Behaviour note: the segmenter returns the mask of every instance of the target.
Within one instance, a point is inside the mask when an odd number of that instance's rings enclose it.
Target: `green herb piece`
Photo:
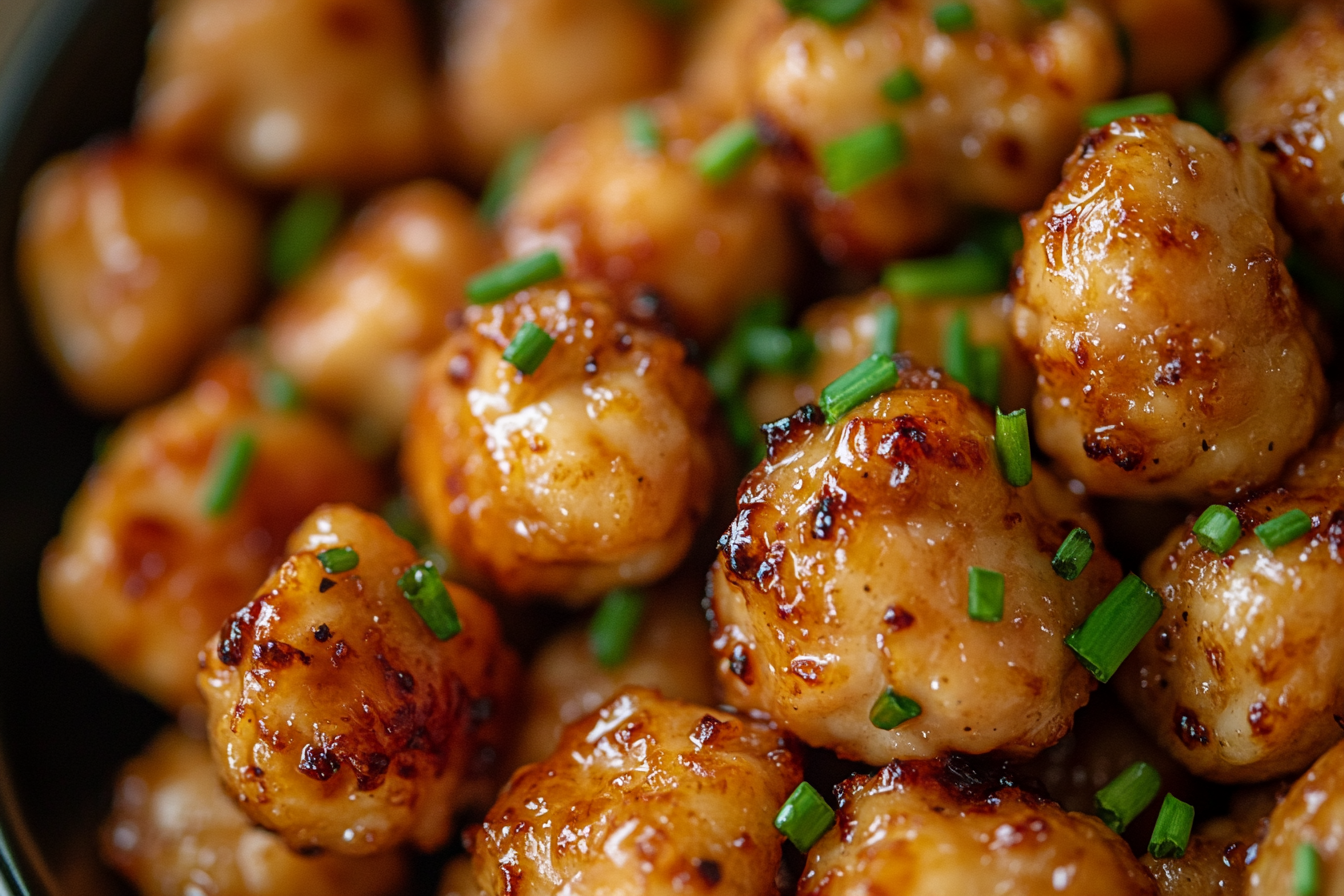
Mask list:
[[[1181,104],[1181,117],[1185,120],[1198,124],[1211,134],[1216,135],[1223,133],[1227,130],[1226,118],[1214,94],[1206,89],[1201,88],[1188,93]]]
[[[958,382],[968,386],[973,380],[973,346],[970,339],[970,321],[968,312],[964,309],[958,309],[944,332],[943,357],[943,366],[948,375]]]
[[[1066,0],[1023,0],[1026,6],[1043,18],[1051,20],[1061,17],[1066,10]]]
[[[1085,528],[1077,527],[1068,534],[1052,559],[1052,568],[1057,575],[1067,581],[1072,581],[1078,578],[1092,557],[1095,549],[1093,541]]]
[[[497,223],[522,182],[535,164],[543,145],[542,137],[533,136],[520,141],[512,147],[493,172],[483,193],[478,212],[481,217],[490,223]]]
[[[1086,110],[1083,117],[1084,126],[1090,129],[1103,127],[1118,119],[1132,116],[1146,115],[1176,114],[1177,108],[1170,95],[1163,93],[1151,93],[1116,100],[1095,105]]]
[[[1199,544],[1205,549],[1219,555],[1225,554],[1241,537],[1242,531],[1238,517],[1231,509],[1223,505],[1215,504],[1205,509],[1194,523],[1193,532]]]
[[[1264,546],[1270,550],[1274,550],[1308,533],[1312,526],[1311,518],[1301,509],[1293,509],[1256,527],[1254,532]]]
[[[755,123],[747,119],[725,125],[701,145],[693,157],[693,163],[703,178],[716,185],[722,185],[730,180],[744,168],[762,146]]]
[[[874,311],[874,334],[872,355],[889,356],[896,354],[900,322],[899,310],[893,305],[885,302]]]
[[[342,198],[338,191],[326,187],[312,187],[300,191],[280,213],[272,225],[268,245],[268,271],[271,281],[278,286],[288,285],[309,269],[334,234],[341,220]]]
[[[883,97],[892,103],[903,104],[918,98],[923,92],[923,85],[914,70],[908,65],[902,67],[884,79],[880,87],[880,91]]]
[[[636,152],[647,155],[657,154],[663,148],[663,139],[657,119],[650,107],[640,102],[626,107],[623,116],[623,120],[627,145]]]
[[[269,409],[279,411],[294,411],[300,408],[302,404],[301,392],[296,381],[285,372],[275,368],[270,368],[261,373],[256,389],[258,398],[263,406]]]
[[[461,632],[462,626],[448,591],[433,563],[424,560],[406,570],[399,578],[397,583],[404,596],[411,604],[439,641],[448,641]]]
[[[871,3],[871,0],[782,0],[782,6],[793,15],[806,15],[832,25],[840,25],[848,23],[863,13]]]
[[[1006,480],[1011,485],[1018,487],[1025,486],[1032,480],[1032,471],[1028,422],[1025,409],[1020,409],[1007,414],[996,408],[995,446],[1001,469]]]
[[[918,717],[922,712],[921,706],[913,699],[896,693],[889,685],[879,696],[870,709],[870,722],[877,728],[884,730],[891,730],[911,719]]]
[[[545,250],[535,254],[506,262],[477,275],[467,282],[465,290],[469,302],[473,304],[489,304],[503,299],[525,288],[562,276],[564,272],[563,262],[554,250]]]
[[[589,628],[589,645],[592,653],[602,667],[610,669],[620,665],[627,658],[644,612],[645,599],[643,593],[631,588],[617,588],[607,593],[591,621]]]
[[[254,435],[246,430],[234,433],[225,440],[217,443],[210,462],[203,502],[204,513],[211,518],[217,518],[227,513],[235,504],[244,486],[251,469],[257,448],[257,441]]]
[[[862,361],[823,389],[818,404],[825,416],[826,422],[832,425],[851,410],[875,396],[896,386],[899,380],[899,373],[891,356],[874,355]]]
[[[1001,353],[997,347],[989,345],[973,346],[971,356],[971,381],[967,385],[973,397],[988,405],[997,405],[1000,395],[1000,383]]]
[[[801,852],[805,853],[828,831],[835,821],[835,813],[812,785],[804,781],[793,792],[779,810],[774,820],[774,826],[782,834]]]
[[[821,149],[821,167],[828,189],[838,195],[848,195],[900,166],[906,158],[906,144],[904,134],[898,125],[888,122],[870,126],[824,145]]]
[[[1153,858],[1180,858],[1187,848],[1193,825],[1195,812],[1194,807],[1168,793],[1164,799],[1152,833],[1148,849]]]
[[[1320,892],[1320,870],[1321,862],[1319,852],[1312,843],[1303,842],[1298,845],[1294,853],[1294,871],[1293,878],[1294,896],[1317,896]]]
[[[885,287],[894,293],[917,297],[949,297],[981,295],[1002,290],[1007,285],[1008,273],[1007,265],[1000,259],[978,252],[961,252],[941,257],[905,260],[892,263],[885,268],[882,279]]]
[[[938,5],[933,9],[932,14],[935,25],[940,32],[947,34],[962,32],[973,28],[975,22],[974,9],[966,2],[951,2]]]
[[[762,370],[778,373],[800,373],[808,368],[816,354],[816,348],[812,335],[806,331],[775,326],[752,326],[742,334],[742,347],[743,355],[748,363]]]
[[[324,571],[328,573],[340,573],[349,571],[357,567],[359,563],[359,555],[352,547],[336,547],[319,552],[316,556]]]
[[[1076,654],[1081,664],[1091,672],[1098,681],[1106,683],[1147,632],[1154,626],[1162,613],[1162,601],[1156,592],[1135,574],[1131,573],[1124,578],[1092,612],[1085,621],[1065,638],[1065,642]]]
[[[1147,763],[1139,761],[1129,766],[1095,794],[1094,802],[1097,816],[1117,834],[1122,833],[1133,820],[1147,808],[1156,797],[1161,788],[1161,777],[1155,768]]]
[[[968,613],[971,619],[982,622],[996,623],[1001,621],[1004,613],[1005,577],[998,572],[973,566],[968,569]]]
[[[503,360],[511,364],[523,374],[528,375],[533,374],[547,356],[556,341],[544,329],[530,321],[523,323],[502,354]]]

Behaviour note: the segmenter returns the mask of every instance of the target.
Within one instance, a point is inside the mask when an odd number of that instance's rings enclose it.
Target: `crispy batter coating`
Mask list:
[[[1299,779],[1270,815],[1268,828],[1260,843],[1255,861],[1250,865],[1245,892],[1246,896],[1278,896],[1295,892],[1294,859],[1301,843],[1311,844],[1321,860],[1317,896],[1340,896],[1344,891],[1344,744],[1337,744],[1328,751]]]
[[[232,615],[209,645],[198,682],[207,704],[207,725],[214,759],[227,788],[251,819],[277,833],[293,848],[317,847],[348,855],[366,855],[408,842],[427,852],[447,842],[455,811],[490,792],[493,760],[513,711],[517,659],[503,642],[493,609],[468,589],[454,584],[448,589],[463,630],[449,641],[439,641],[400,590],[398,577],[419,560],[414,549],[376,516],[347,505],[329,505],[316,510],[290,537],[290,555],[245,608]],[[326,573],[317,553],[340,545],[358,552],[358,565],[347,572]]]
[[[203,350],[246,314],[255,292],[260,242],[260,216],[250,199],[206,169],[164,159],[131,142],[99,143],[52,160],[35,176],[26,193],[17,250],[19,274],[38,342],[68,390],[85,406],[99,413],[122,412],[162,397],[179,384]]]
[[[540,134],[599,107],[659,92],[672,77],[675,48],[670,32],[648,4],[617,0],[464,0],[456,5],[444,55],[441,97],[451,164],[467,177],[482,178],[513,143]]]
[[[808,210],[812,231],[823,253],[832,261],[874,264],[932,246],[944,236],[955,206],[974,205],[1021,211],[1035,206],[1057,180],[1059,167],[1077,139],[1080,115],[1089,105],[1112,94],[1120,83],[1123,66],[1110,20],[1085,0],[1070,3],[1062,17],[1047,21],[1018,0],[974,0],[974,28],[954,35],[939,32],[931,13],[938,0],[882,0],[850,24],[836,27],[810,17],[790,17],[779,6],[770,11],[765,36],[755,52],[752,99],[754,107],[771,128],[776,158],[783,163],[791,190]],[[902,167],[843,198],[828,191],[818,172],[823,146],[862,129],[885,121],[899,122],[909,147]],[[884,80],[906,65],[912,69],[924,89],[916,99],[891,103],[880,91]]]
[[[714,665],[705,618],[692,582],[683,577],[647,592],[645,612],[626,659],[609,670],[598,663],[590,646],[587,627],[569,629],[548,642],[532,661],[527,675],[525,720],[515,748],[513,767],[543,759],[555,749],[565,726],[596,710],[624,686],[635,685],[657,690],[666,697],[702,705],[715,704]]]
[[[1295,462],[1278,487],[1233,503],[1243,535],[1224,557],[1201,548],[1192,531],[1193,513],[1144,563],[1144,577],[1163,596],[1164,614],[1117,675],[1119,691],[1141,721],[1173,756],[1202,777],[1229,782],[1263,781],[1304,769],[1342,736],[1333,714],[1344,714],[1344,466],[1344,431],[1343,427],[1326,436]],[[1301,509],[1313,519],[1308,535],[1270,552],[1253,533],[1252,528],[1291,509]]]
[[[402,455],[402,474],[437,538],[467,567],[509,598],[552,596],[572,604],[585,603],[614,586],[646,584],[662,577],[681,561],[711,502],[715,465],[709,438],[713,400],[703,376],[686,361],[683,344],[652,329],[621,319],[610,305],[610,293],[596,284],[563,281],[526,290],[497,304],[469,308],[464,322],[426,363],[421,390],[412,411]],[[543,328],[557,340],[535,373],[525,376],[500,356],[525,321]]]
[[[1275,223],[1269,182],[1253,154],[1235,141],[1220,142],[1199,127],[1165,116],[1135,116],[1089,133],[1066,165],[1063,181],[1039,211],[1024,217],[1025,243],[1014,288],[1016,336],[1039,373],[1032,428],[1041,447],[1094,493],[1139,498],[1233,496],[1271,482],[1294,453],[1306,447],[1324,416],[1326,392],[1317,351],[1303,322],[1301,302],[1279,256],[1285,242]]]
[[[730,705],[766,712],[807,743],[876,765],[898,758],[927,758],[949,751],[1030,756],[1058,741],[1069,729],[1074,711],[1085,704],[1094,681],[1062,642],[1119,579],[1119,565],[1100,547],[1079,579],[1068,583],[1054,573],[1049,562],[1071,528],[1084,526],[1100,545],[1100,530],[1079,501],[1042,468],[1026,488],[1009,487],[996,463],[991,414],[936,371],[905,370],[900,387],[867,401],[830,428],[813,405],[767,428],[768,456],[740,485],[737,516],[720,542],[712,595],[719,677]],[[1000,623],[977,622],[968,616],[968,572],[975,565],[1005,576],[1004,617]],[[870,708],[887,687],[921,705],[922,714],[886,732],[869,721]]]
[[[350,501],[371,506],[380,498],[376,472],[355,454],[337,430],[311,412],[270,410],[259,404],[254,392],[259,369],[241,356],[228,354],[210,361],[187,391],[161,405],[136,413],[118,430],[67,509],[61,531],[44,555],[40,585],[43,614],[52,638],[65,649],[92,660],[117,679],[171,710],[200,701],[194,683],[201,647],[229,614],[243,606],[283,553],[287,533],[323,501]],[[212,457],[240,432],[250,432],[257,441],[256,453],[235,503],[220,517],[206,515],[203,498],[213,479]]]
[[[1028,406],[1036,374],[1013,341],[1010,322],[1012,299],[1005,294],[931,300],[922,298],[894,297],[884,289],[873,289],[855,296],[831,298],[809,308],[800,319],[800,328],[812,333],[818,354],[807,375],[764,374],[751,383],[746,398],[754,419],[762,423],[778,420],[803,405],[816,402],[823,388],[871,354],[877,308],[894,302],[899,312],[898,350],[908,354],[916,365],[936,366],[946,360],[945,334],[955,315],[963,309],[969,314],[971,343],[1000,349],[1000,407],[1010,410]]]
[[[1132,94],[1165,91],[1178,96],[1203,84],[1214,75],[1233,49],[1234,33],[1228,8],[1219,0],[1101,0],[1125,35],[1128,63],[1125,92]]]
[[[724,712],[665,698],[643,688],[626,688],[597,711],[567,727],[557,750],[546,760],[517,771],[480,827],[469,833],[478,883],[488,896],[546,896],[559,892],[583,896],[602,894],[713,893],[722,896],[769,896],[777,893],[775,882],[783,838],[773,828],[773,816],[801,779],[801,758],[791,741],[766,725]]]
[[[269,309],[266,325],[269,351],[279,366],[295,378],[306,396],[356,420],[385,442],[396,438],[404,424],[418,383],[422,359],[447,336],[447,316],[465,306],[463,287],[470,276],[489,266],[499,253],[495,240],[482,226],[469,200],[456,189],[438,181],[423,179],[376,196],[308,275]]]
[[[270,188],[323,180],[356,187],[375,185],[422,172],[431,164],[434,151],[432,90],[410,10],[403,0],[174,0],[163,5],[153,30],[135,130],[148,143],[176,153],[212,159],[245,179]]]
[[[331,853],[304,857],[290,850],[277,836],[254,826],[222,789],[207,747],[170,727],[157,736],[142,754],[125,764],[115,784],[112,811],[102,830],[101,847],[106,861],[129,879],[143,896],[178,896],[207,893],[211,896],[389,896],[400,891],[407,877],[404,856],[394,851],[360,859]]]
[[[889,892],[910,896],[1009,893],[1019,896],[1056,893],[1116,896],[1156,896],[1155,886],[1123,841],[1096,818],[1062,810],[1059,806],[994,776],[985,777],[961,761],[894,762],[870,776],[857,775],[838,787],[837,824],[812,849],[798,889],[799,896],[853,896]]]
[[[1315,254],[1344,272],[1344,123],[1339,119],[1344,110],[1344,12],[1336,5],[1323,3],[1303,9],[1292,28],[1276,41],[1252,51],[1225,81],[1224,94],[1230,130],[1249,146],[1257,147],[1269,173],[1285,226]]]
[[[723,333],[748,301],[763,293],[784,288],[790,279],[796,247],[782,200],[745,175],[719,187],[706,181],[691,163],[696,150],[721,122],[668,97],[645,105],[658,122],[663,147],[653,152],[631,144],[621,108],[607,108],[557,130],[514,197],[502,226],[504,241],[512,253],[522,256],[543,247],[558,249],[572,275],[606,279],[626,302],[650,291],[664,301],[671,318],[683,334],[708,342]]]

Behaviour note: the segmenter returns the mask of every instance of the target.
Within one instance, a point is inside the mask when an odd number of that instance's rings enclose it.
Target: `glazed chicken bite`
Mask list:
[[[201,352],[246,314],[256,291],[261,238],[260,215],[249,198],[206,169],[165,159],[134,143],[100,143],[53,159],[33,178],[25,197],[17,249],[17,268],[38,342],[65,386],[81,404],[99,413],[122,412],[163,397],[180,383]]]
[[[1014,334],[1039,373],[1032,428],[1041,448],[1096,494],[1141,498],[1230,497],[1271,482],[1291,456],[1306,447],[1324,417],[1326,390],[1318,354],[1302,315],[1302,304],[1279,256],[1286,243],[1275,222],[1269,181],[1251,152],[1235,141],[1221,142],[1199,127],[1167,116],[1123,118],[1088,135],[1066,165],[1063,181],[1039,211],[1024,217],[1025,244],[1015,285]]]
[[[401,463],[403,476],[436,537],[470,571],[510,598],[551,596],[579,605],[616,586],[648,584],[671,571],[684,557],[710,503],[716,467],[711,449],[712,397],[702,374],[688,363],[681,342],[617,315],[608,290],[594,283],[562,281],[525,290],[502,302],[468,309],[464,322],[428,361],[406,433]],[[529,321],[556,340],[534,373],[524,374],[501,357],[504,350]]]
[[[1141,855],[1140,860],[1156,882],[1160,896],[1240,896],[1244,895],[1249,863],[1256,857],[1258,833],[1255,825],[1243,825],[1231,819],[1218,818],[1205,825],[1199,825],[1181,856],[1157,859],[1149,854]]]
[[[620,0],[465,0],[454,7],[444,57],[441,97],[450,163],[471,178],[482,178],[512,145],[523,139],[540,136],[555,126],[607,104],[626,101],[660,91],[671,77],[676,45],[651,5]]]
[[[846,25],[834,26],[808,16],[790,17],[780,6],[770,11],[754,55],[752,100],[794,195],[805,205],[818,246],[830,261],[871,265],[934,246],[945,236],[956,207],[973,205],[1019,212],[1035,206],[1056,181],[1059,166],[1077,140],[1081,112],[1119,88],[1123,65],[1109,19],[1085,0],[1071,2],[1061,17],[1049,21],[1018,0],[977,0],[969,5],[972,20],[966,29],[944,34],[934,20],[935,0],[905,3],[883,0]],[[885,123],[900,128],[896,167],[861,184],[826,179],[827,158],[836,142]],[[904,70],[914,78],[891,100],[888,79]]]
[[[306,396],[357,421],[377,441],[393,441],[404,425],[419,378],[421,362],[447,336],[447,316],[465,306],[463,288],[468,278],[490,264],[499,251],[465,196],[444,182],[425,180],[411,183],[376,197],[352,223],[347,231],[294,288],[280,297],[269,310],[266,325],[268,349],[276,364],[293,376]]]
[[[1068,812],[999,776],[985,776],[960,760],[892,763],[872,775],[856,775],[838,787],[837,823],[812,849],[797,891],[800,896],[849,896],[885,892],[914,896],[1009,893],[1020,896],[1055,893],[1118,896],[1157,896],[1155,886],[1123,841],[1095,817]]]
[[[1120,578],[1117,563],[1100,547],[1076,581],[1064,581],[1050,567],[1056,550],[1073,527],[1084,527],[1098,543],[1100,531],[1079,500],[1041,468],[1025,488],[1010,487],[995,459],[993,415],[936,371],[905,370],[899,386],[860,405],[832,427],[814,405],[766,427],[768,455],[738,488],[738,514],[722,538],[714,573],[712,607],[719,678],[729,705],[768,714],[807,743],[876,765],[898,758],[927,758],[951,751],[1030,757],[1068,732],[1074,712],[1086,703],[1093,681],[1063,642]],[[1001,573],[1004,582],[1002,622],[979,622],[968,615],[969,567]],[[869,714],[889,690],[919,706],[919,715],[884,729]]]
[[[1344,715],[1344,559],[1339,552],[1344,534],[1344,429],[1337,429],[1296,461],[1277,487],[1232,503],[1242,534],[1222,556],[1204,548],[1192,530],[1192,515],[1144,563],[1144,578],[1161,594],[1164,604],[1161,620],[1140,644],[1116,678],[1121,694],[1139,719],[1175,758],[1204,778],[1230,782],[1263,781],[1302,770],[1342,737],[1334,714]],[[1252,529],[1293,509],[1310,517],[1310,529],[1302,536],[1271,551]]]
[[[433,102],[428,70],[422,61],[413,17],[404,0],[176,0],[163,4],[152,33],[135,125],[137,134],[152,145],[178,154],[211,159],[252,183],[271,188],[323,181],[355,187],[376,185],[424,171],[433,162]]]
[[[1339,118],[1344,111],[1344,15],[1336,5],[1320,3],[1301,11],[1293,27],[1277,40],[1253,50],[1225,81],[1224,94],[1230,130],[1249,146],[1258,147],[1276,192],[1278,210],[1288,230],[1314,253],[1344,273],[1344,122]]]
[[[143,896],[171,896],[208,893],[212,896],[388,896],[401,891],[407,877],[404,857],[395,851],[359,858],[330,854],[303,856],[291,851],[276,835],[254,826],[222,789],[207,746],[169,728],[156,737],[143,753],[124,765],[114,786],[113,809],[102,830],[101,845],[105,860],[128,879]]]
[[[547,759],[517,771],[481,825],[467,834],[478,882],[487,896],[546,896],[560,892],[581,896],[622,893],[712,892],[724,896],[758,896],[774,892],[783,838],[773,827],[774,814],[801,780],[801,759],[792,742],[761,722],[666,698],[643,688],[626,688],[599,710],[567,727],[557,750]]]
[[[1274,896],[1299,892],[1296,868],[1304,851],[1313,853],[1318,864],[1317,885],[1314,891],[1319,896],[1340,896],[1344,891],[1344,744],[1337,744],[1322,756],[1293,785],[1286,796],[1272,811],[1266,831],[1261,839],[1254,863],[1250,865],[1245,887],[1245,896]]]
[[[454,584],[437,596],[441,613],[455,613],[461,631],[432,629],[410,598],[433,599],[441,580],[381,518],[344,504],[320,507],[293,534],[288,544],[291,554],[245,607],[234,614],[208,644],[198,683],[207,703],[207,726],[215,762],[227,789],[250,819],[279,834],[292,849],[318,848],[345,855],[365,855],[408,843],[428,852],[448,841],[455,811],[491,795],[493,763],[512,712],[517,660],[502,640],[494,610],[470,590]],[[407,582],[419,570],[420,585]]]
[[[627,303],[649,292],[663,301],[671,319],[684,334],[706,343],[721,335],[746,303],[760,294],[785,288],[792,272],[796,249],[783,201],[745,175],[716,186],[695,169],[692,156],[720,123],[682,102],[662,98],[637,107],[650,117],[658,145],[635,145],[630,130],[631,109],[608,108],[556,130],[517,191],[502,222],[504,243],[514,255],[525,255],[544,247],[558,250],[572,275],[605,279]]]
[[[52,638],[65,649],[94,661],[111,675],[171,711],[200,701],[194,684],[200,648],[230,613],[243,606],[283,553],[286,535],[316,506],[325,501],[349,501],[372,506],[380,497],[377,475],[333,427],[311,412],[269,408],[257,398],[261,369],[238,354],[214,358],[184,393],[161,405],[137,413],[118,429],[66,511],[60,535],[48,546],[42,565],[40,587],[43,615]]]

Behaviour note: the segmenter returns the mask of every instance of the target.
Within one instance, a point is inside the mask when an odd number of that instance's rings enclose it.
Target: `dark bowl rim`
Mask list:
[[[58,68],[72,39],[98,0],[39,0],[20,29],[5,64],[0,69],[0,180],[13,176],[14,152],[20,136],[32,117],[40,90]],[[57,891],[48,866],[31,835],[13,785],[13,771],[5,755],[4,742],[0,736],[0,889],[15,896],[46,896]]]

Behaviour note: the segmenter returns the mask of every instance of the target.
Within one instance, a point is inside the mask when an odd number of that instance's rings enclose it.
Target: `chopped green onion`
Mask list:
[[[647,155],[657,154],[662,148],[663,140],[658,121],[652,110],[645,104],[638,103],[627,106],[623,118],[627,145],[636,152]]]
[[[502,354],[502,359],[511,364],[522,373],[526,375],[534,373],[546,357],[556,341],[543,328],[528,320],[520,328]]]
[[[559,277],[564,273],[563,264],[555,250],[545,250],[529,256],[506,262],[475,276],[466,284],[465,291],[469,301],[473,304],[489,304],[503,299],[527,287]]]
[[[1008,272],[1006,264],[1001,260],[979,252],[961,252],[941,257],[898,261],[887,266],[882,277],[884,286],[892,292],[917,297],[974,296],[1001,290],[1006,286]]]
[[[447,641],[461,632],[462,627],[449,593],[433,563],[423,561],[406,570],[397,582],[399,588],[438,640]]]
[[[268,249],[268,272],[273,283],[283,286],[293,282],[311,266],[336,230],[341,218],[342,202],[340,193],[333,189],[324,187],[312,187],[299,192],[280,213],[271,226]]]
[[[880,91],[883,97],[893,103],[906,103],[919,97],[923,91],[923,86],[913,68],[907,65],[902,67],[885,79],[880,86]]]
[[[721,400],[726,400],[736,395],[740,389],[746,377],[747,367],[740,345],[729,340],[711,357],[706,366],[705,373],[715,395]]]
[[[1312,525],[1311,518],[1301,509],[1293,509],[1256,527],[1254,532],[1265,547],[1274,550],[1308,533]]]
[[[1149,630],[1154,626],[1162,613],[1162,601],[1158,594],[1137,575],[1129,573],[1091,613],[1085,621],[1065,638],[1065,642],[1076,654],[1081,664],[1091,672],[1098,681],[1106,683]]]
[[[828,831],[835,821],[835,813],[812,785],[805,781],[799,784],[780,809],[774,820],[774,827],[792,842],[799,851],[805,853]]]
[[[950,2],[938,5],[933,9],[932,14],[935,25],[940,32],[948,34],[969,30],[974,27],[974,11],[968,3],[962,2]]]
[[[1293,878],[1294,896],[1318,896],[1320,889],[1320,854],[1312,843],[1303,842],[1298,845],[1294,853]]]
[[[533,167],[540,153],[543,142],[542,138],[534,136],[520,141],[512,147],[493,172],[483,193],[478,212],[488,222],[497,222],[511,200],[518,187]]]
[[[997,210],[982,210],[974,220],[962,254],[972,254],[977,252],[999,261],[1001,282],[1005,287],[1014,256],[1023,246],[1023,233],[1018,216]]]
[[[733,178],[751,159],[762,145],[754,122],[745,119],[725,125],[701,145],[694,156],[693,162],[702,177],[714,184],[721,185]]]
[[[832,25],[844,24],[856,18],[866,10],[872,0],[782,0],[782,6],[793,15],[806,15]]]
[[[899,310],[893,305],[889,303],[884,303],[875,310],[874,317],[874,334],[872,351],[873,355],[888,356],[896,354],[900,322]]]
[[[899,380],[899,373],[891,356],[874,355],[862,361],[823,389],[818,402],[828,424],[833,424],[854,408],[880,393],[894,388]]]
[[[1087,530],[1077,526],[1066,537],[1051,561],[1052,568],[1057,575],[1067,581],[1072,581],[1078,578],[1094,554],[1094,543]]]
[[[969,568],[968,583],[968,615],[975,621],[995,623],[1002,620],[1004,611],[1005,577],[998,572],[973,566]]]
[[[970,338],[970,323],[968,311],[960,309],[955,313],[944,334],[943,357],[943,365],[948,375],[958,382],[969,386],[973,379],[973,348]]]
[[[731,439],[736,446],[742,449],[755,449],[762,441],[761,431],[740,395],[735,395],[720,400]]]
[[[1025,408],[1006,414],[996,408],[995,443],[996,451],[1004,477],[1010,485],[1017,487],[1025,486],[1031,481],[1032,471],[1028,422]]]
[[[911,719],[918,717],[923,711],[919,703],[908,697],[896,693],[889,685],[876,700],[870,710],[870,722],[876,727],[882,730],[891,730]]]
[[[1227,506],[1215,504],[1205,509],[1195,522],[1192,530],[1199,544],[1205,549],[1219,555],[1225,554],[1241,538],[1242,530],[1237,515]]]
[[[346,572],[357,567],[359,563],[359,554],[351,547],[338,547],[325,550],[316,555],[324,571],[328,573],[337,573]]]
[[[1215,96],[1208,89],[1199,88],[1186,95],[1181,105],[1181,117],[1185,120],[1198,124],[1211,134],[1215,135],[1225,132],[1227,128],[1226,118],[1221,109]]]
[[[302,396],[297,382],[285,372],[274,368],[264,370],[260,376],[256,391],[263,406],[271,410],[284,411],[295,411],[302,405]]]
[[[1195,811],[1193,806],[1168,793],[1164,798],[1149,844],[1149,853],[1155,858],[1178,858],[1183,855],[1188,845],[1193,826]]]
[[[1089,129],[1103,127],[1120,118],[1142,115],[1176,114],[1177,108],[1169,94],[1159,92],[1129,97],[1095,105],[1086,110],[1083,117],[1083,124]]]
[[[1066,9],[1066,0],[1024,0],[1025,5],[1042,17],[1048,19],[1056,19],[1063,15]]]
[[[217,444],[210,463],[203,503],[205,513],[208,517],[217,518],[227,513],[235,504],[250,472],[257,448],[257,440],[251,432],[241,431],[232,434],[228,439]]]
[[[798,373],[806,370],[815,356],[816,350],[812,334],[806,331],[774,326],[751,326],[742,335],[742,353],[747,362],[762,370],[779,373]]]
[[[432,562],[441,575],[447,575],[456,565],[450,554],[440,545],[436,543],[411,499],[405,495],[399,495],[388,500],[382,508],[381,515],[395,534],[410,543],[424,559]]]
[[[1000,393],[1000,380],[1001,354],[997,347],[991,345],[973,346],[971,358],[971,382],[967,384],[970,391],[975,398],[988,405],[997,405]]]
[[[1139,761],[1129,766],[1095,794],[1094,803],[1098,817],[1117,834],[1122,833],[1126,828],[1156,797],[1161,787],[1161,777],[1157,770],[1146,762]]]
[[[618,666],[627,658],[643,614],[645,600],[642,593],[632,588],[616,588],[606,595],[592,619],[589,628],[589,645],[592,653],[602,667],[609,669]]]
[[[838,195],[848,195],[900,166],[906,158],[906,145],[903,131],[894,123],[887,122],[870,126],[824,145],[820,153],[821,168],[828,189]]]

